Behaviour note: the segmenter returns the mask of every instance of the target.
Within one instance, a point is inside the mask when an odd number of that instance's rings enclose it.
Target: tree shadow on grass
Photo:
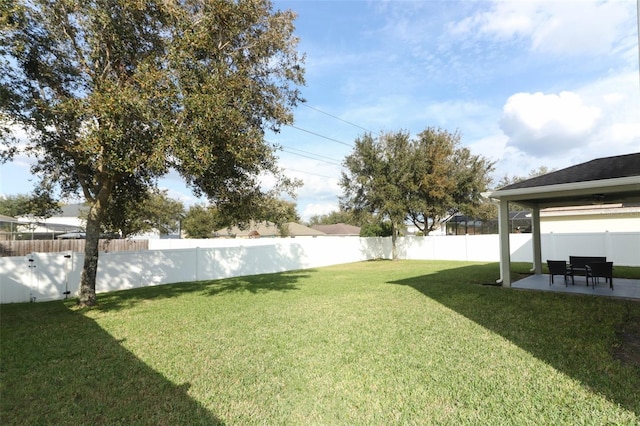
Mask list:
[[[296,283],[300,280],[310,277],[312,273],[317,272],[314,270],[305,270],[301,271],[291,271],[279,273],[245,276],[205,282],[206,286],[203,291],[207,295],[212,296],[223,293],[236,292],[249,292],[254,294],[273,291],[278,291],[282,292],[287,291],[298,290]]]
[[[210,280],[169,284],[104,293],[98,294],[98,305],[94,308],[103,311],[114,311],[131,308],[138,304],[146,301],[179,297],[184,295],[197,294],[204,296],[214,296],[222,293],[243,292],[259,293],[275,291],[283,292],[297,290],[296,284],[302,279],[307,278],[316,271],[311,269],[267,274],[254,275],[214,280]]]
[[[620,343],[620,332],[635,318],[640,318],[640,302],[628,300],[605,298],[593,296],[519,290],[486,285],[494,282],[499,273],[497,263],[453,268],[434,273],[391,282],[395,284],[410,286],[432,299],[505,338],[558,370],[579,381],[590,389],[640,416],[640,368],[619,362],[615,356],[615,349]]]
[[[141,361],[91,319],[66,307],[64,303],[58,302],[6,305],[1,310],[1,353],[0,381],[1,385],[0,412],[0,424],[8,425],[45,424],[68,425],[135,425],[139,424],[160,425],[220,425],[224,423],[189,395],[189,383],[174,384]]]

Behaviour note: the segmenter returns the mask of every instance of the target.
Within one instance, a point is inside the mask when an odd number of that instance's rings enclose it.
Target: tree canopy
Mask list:
[[[186,213],[182,225],[182,230],[186,235],[187,238],[211,238],[214,231],[225,226],[223,221],[215,207],[200,205],[194,205],[189,208]]]
[[[20,146],[9,129],[20,126],[29,136],[24,152],[37,158],[32,172],[41,178],[40,187],[48,191],[59,189],[62,196],[81,193],[89,205],[86,248],[79,303],[94,305],[99,233],[111,206],[125,199],[130,207],[143,200],[161,177],[174,169],[198,195],[205,195],[221,211],[233,211],[238,215],[251,216],[252,210],[246,208],[293,186],[277,166],[273,145],[264,140],[265,129],[275,130],[292,121],[291,108],[301,99],[298,87],[304,83],[303,57],[296,51],[297,40],[293,33],[295,15],[289,11],[274,11],[270,0],[145,0],[74,1],[20,0],[3,4],[0,25],[0,136],[4,146],[2,159],[10,159]],[[270,193],[260,188],[259,176],[264,173],[274,174],[276,183]]]
[[[334,224],[343,223],[356,226],[361,226],[364,222],[355,216],[352,211],[346,211],[341,209],[339,210],[330,212],[330,213],[322,215],[312,215],[308,223],[308,226],[321,225],[329,225]]]
[[[47,218],[60,211],[60,207],[54,200],[50,198],[48,194],[37,191],[33,194],[22,194],[4,197],[0,197],[0,214],[12,217],[25,216],[29,216],[41,218]]]
[[[116,193],[112,198],[113,202],[108,205],[102,224],[102,231],[107,234],[116,234],[123,238],[156,230],[161,235],[167,235],[180,232],[180,224],[185,212],[182,202],[169,198],[166,191],[156,190],[148,191],[140,200],[132,200]]]
[[[353,151],[344,161],[345,168],[341,180],[343,191],[341,202],[343,210],[366,211],[377,215],[380,222],[389,221],[394,238],[407,220],[427,235],[452,214],[459,211],[470,212],[480,205],[481,193],[490,181],[489,175],[494,165],[482,156],[473,155],[468,148],[460,146],[460,134],[434,128],[428,128],[413,138],[405,131],[382,133],[377,137],[367,134],[358,138]]]

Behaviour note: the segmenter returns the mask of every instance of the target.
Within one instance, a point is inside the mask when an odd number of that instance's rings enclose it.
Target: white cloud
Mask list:
[[[303,209],[301,213],[301,217],[303,221],[309,221],[312,216],[321,215],[326,215],[339,210],[339,206],[337,200],[335,202],[313,203],[306,204]]]
[[[622,44],[628,43],[629,37],[635,33],[635,2],[631,0],[550,1],[546,0],[525,1],[499,0],[494,2],[490,10],[480,12],[449,25],[449,33],[458,37],[487,37],[502,41],[522,39],[528,41],[531,50],[557,54],[587,54],[592,55],[609,54]]]
[[[575,146],[584,140],[590,130],[594,128],[600,115],[600,110],[593,106],[585,105],[580,96],[574,93],[565,91],[559,94],[527,93],[518,93],[509,98],[503,109],[503,114],[500,124],[503,131],[509,138],[508,144],[530,154],[540,157],[548,157]]]
[[[511,96],[504,106],[501,124],[507,142],[500,153],[499,137],[476,142],[487,157],[489,152],[498,153],[500,158],[496,168],[496,176],[511,175],[526,176],[529,171],[544,165],[551,168],[562,168],[596,158],[632,153],[640,151],[640,111],[638,75],[637,70],[613,75],[558,94],[522,93]]]

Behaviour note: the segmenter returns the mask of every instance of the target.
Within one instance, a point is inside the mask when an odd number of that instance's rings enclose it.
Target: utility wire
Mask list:
[[[284,150],[282,151],[287,152],[293,155],[295,155],[311,159],[329,164],[330,164],[338,166],[342,166],[340,164],[332,162],[326,160],[322,160],[311,156],[287,151],[288,150]]]
[[[294,169],[284,167],[286,168],[283,169],[291,171],[296,172],[313,175],[329,179],[339,179],[336,177],[332,177],[315,173],[311,172]]]
[[[316,136],[335,142],[349,147],[353,147],[353,145],[326,136],[304,129],[301,128],[294,125],[288,125],[291,127],[296,129]]]
[[[286,146],[282,146],[282,150],[291,154],[313,159],[330,164],[341,166],[338,160],[310,152],[291,147]],[[293,152],[289,150],[297,151],[299,152]],[[306,153],[308,155],[302,155]]]
[[[306,104],[307,103],[302,103],[302,105],[306,107],[321,113],[338,120],[355,127],[359,128],[368,132],[373,133],[373,131],[343,119],[326,112],[319,109]]]
[[[267,140],[267,142],[273,145],[277,145],[280,150],[291,154],[300,156],[316,160],[322,162],[343,167],[339,160],[329,157],[292,147],[278,144]],[[297,151],[299,152],[293,152],[289,150]],[[301,153],[307,154],[308,155],[299,154]]]

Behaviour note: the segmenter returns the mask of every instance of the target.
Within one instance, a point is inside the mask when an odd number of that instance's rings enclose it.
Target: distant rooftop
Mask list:
[[[360,227],[342,223],[337,224],[321,225],[313,225],[312,228],[328,235],[359,236],[360,234]]]

